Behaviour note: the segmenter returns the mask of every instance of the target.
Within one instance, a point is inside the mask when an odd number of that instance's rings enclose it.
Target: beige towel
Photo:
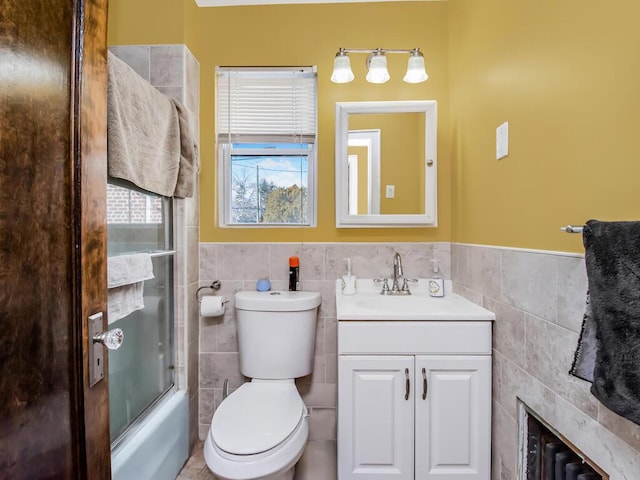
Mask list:
[[[193,196],[196,176],[199,170],[199,151],[197,135],[197,126],[191,124],[189,111],[184,106],[177,101],[173,100],[178,115],[180,131],[180,161],[177,182],[174,193],[174,197],[183,198]]]
[[[172,101],[149,84],[124,62],[109,52],[108,64],[108,172],[110,176],[126,180],[145,190],[165,196],[173,196],[177,183],[180,161],[180,123],[178,113]]]

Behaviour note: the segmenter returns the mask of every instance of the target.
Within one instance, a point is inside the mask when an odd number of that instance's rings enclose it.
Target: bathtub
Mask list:
[[[165,480],[174,480],[187,460],[189,447],[188,426],[188,397],[183,391],[177,391],[163,399],[159,403],[136,431],[132,433],[120,443],[112,452],[112,479],[117,480]]]

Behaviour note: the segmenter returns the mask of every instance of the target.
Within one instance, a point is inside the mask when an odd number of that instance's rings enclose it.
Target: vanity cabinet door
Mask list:
[[[416,356],[416,401],[415,414],[416,418],[415,461],[416,480],[490,480],[491,436],[491,356]]]
[[[340,480],[359,479],[373,479],[414,480],[414,383],[414,356],[339,356],[338,435],[338,472]]]

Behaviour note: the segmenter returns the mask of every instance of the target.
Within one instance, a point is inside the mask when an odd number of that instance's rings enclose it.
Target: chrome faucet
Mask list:
[[[400,288],[398,284],[398,279],[403,277],[403,270],[401,257],[399,253],[395,253],[393,263],[393,281],[391,289],[392,294],[400,292]]]
[[[393,277],[385,277],[373,279],[374,283],[382,283],[382,289],[380,293],[382,295],[411,295],[409,287],[410,282],[414,283],[419,281],[416,279],[407,279],[404,275],[401,257],[399,253],[395,253],[393,260]],[[393,281],[391,287],[389,287],[389,280]],[[402,288],[399,283],[400,279],[402,279]]]

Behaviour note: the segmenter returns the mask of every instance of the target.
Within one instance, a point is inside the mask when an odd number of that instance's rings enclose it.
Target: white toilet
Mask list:
[[[320,293],[279,291],[267,292],[243,291],[235,294],[235,304],[239,346],[241,372],[253,381],[244,384],[225,399],[216,410],[204,446],[205,461],[210,470],[221,480],[292,480],[295,465],[304,451],[309,432],[308,412],[295,386],[294,379],[312,373],[313,365],[317,311],[321,301]]]

